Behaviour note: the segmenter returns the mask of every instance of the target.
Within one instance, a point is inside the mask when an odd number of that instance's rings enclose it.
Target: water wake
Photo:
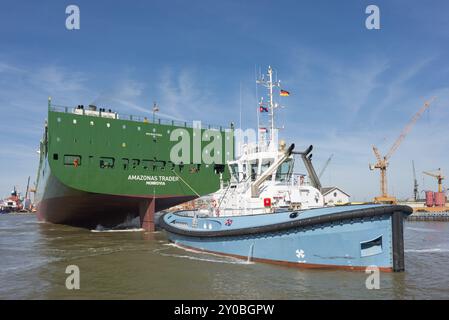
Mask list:
[[[188,248],[185,248],[176,244],[170,243],[168,244],[164,244],[165,248],[155,249],[154,252],[167,257],[173,257],[186,259],[206,262],[219,263],[230,264],[247,265],[254,264],[254,262],[249,261],[231,257],[225,257],[225,256],[213,253],[205,252]],[[214,257],[217,259],[211,258],[207,258],[199,257],[191,255],[171,254],[162,252],[169,249],[169,247],[173,247],[191,253],[205,255]]]
[[[128,215],[125,220],[121,223],[113,227],[109,228],[104,227],[101,225],[97,225],[95,229],[91,230],[93,232],[140,232],[145,230],[141,228],[140,227],[139,217],[134,217],[130,215]]]
[[[99,233],[104,233],[121,232],[139,232],[146,231],[142,228],[138,228],[124,229],[110,229],[102,228],[102,229],[97,227],[97,229],[90,230],[92,231],[90,232]]]
[[[449,249],[439,248],[431,248],[427,249],[409,249],[403,250],[407,253],[442,253],[449,252]]]

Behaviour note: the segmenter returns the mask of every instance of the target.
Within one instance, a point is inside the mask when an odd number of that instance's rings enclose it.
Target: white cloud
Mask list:
[[[22,73],[23,71],[23,70],[13,65],[9,64],[5,62],[0,62],[0,73]]]
[[[185,68],[177,71],[167,68],[162,72],[158,87],[158,92],[160,96],[160,106],[162,110],[179,118],[190,120],[197,120],[210,119],[211,114],[216,121],[218,115],[223,112],[226,101],[219,101],[213,85],[210,79],[201,78],[194,69]]]

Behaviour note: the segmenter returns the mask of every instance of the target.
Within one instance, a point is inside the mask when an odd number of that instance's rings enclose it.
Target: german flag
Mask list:
[[[281,88],[280,92],[280,96],[284,96],[282,97],[286,96],[285,97],[290,95],[290,92],[289,92],[285,90],[282,90]]]

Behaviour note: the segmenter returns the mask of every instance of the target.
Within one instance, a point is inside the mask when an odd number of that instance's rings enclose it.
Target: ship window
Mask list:
[[[77,155],[64,155],[64,165],[71,166],[80,166],[81,164],[81,156]]]
[[[262,161],[261,168],[261,174],[262,174],[271,166],[274,161],[274,159],[265,159]],[[272,178],[271,174],[268,179],[269,180],[273,179]]]
[[[239,180],[238,175],[238,164],[231,164],[230,166],[230,170],[232,175],[234,178],[234,179],[238,181]]]
[[[255,163],[251,163],[250,165],[251,175],[251,181],[255,181],[257,176],[258,170],[258,159]]]
[[[165,169],[166,162],[161,160],[157,160],[153,163],[155,163],[155,169],[160,169],[162,171],[166,170]]]
[[[374,255],[378,254],[382,252],[382,236],[379,237],[369,241],[363,242],[361,242],[361,257],[371,256]]]
[[[58,160],[58,155],[59,154],[55,153],[53,155],[53,160]]]
[[[90,125],[93,126],[94,126],[94,121],[90,121]]]
[[[140,160],[138,159],[132,159],[132,168],[135,169],[139,166],[140,162]]]
[[[115,159],[111,157],[101,157],[100,160],[100,168],[104,169],[113,168],[114,168],[114,165]]]
[[[276,181],[285,182],[289,181],[292,173],[293,165],[293,161],[290,159],[288,159],[288,160],[281,164],[276,173]]]
[[[122,125],[122,129],[126,129],[126,125]]]
[[[154,166],[154,161],[152,160],[144,160],[146,159],[142,160],[142,165],[143,169],[147,170],[151,169],[152,171]]]
[[[129,163],[129,159],[125,158],[123,158],[122,161],[123,169],[126,170],[128,169]]]
[[[156,161],[156,167],[160,169],[162,170],[160,171],[164,171],[165,170],[165,166],[166,162],[161,160],[157,160],[159,161]]]
[[[77,122],[77,120],[75,119],[73,119],[73,124],[76,124]]]
[[[221,164],[215,164],[214,166],[214,170],[216,174],[218,174],[223,173],[225,169],[225,165]]]
[[[59,116],[57,119],[57,122],[61,122],[61,118]]]
[[[172,171],[173,170],[175,169],[175,165],[172,161],[168,161],[168,170]]]

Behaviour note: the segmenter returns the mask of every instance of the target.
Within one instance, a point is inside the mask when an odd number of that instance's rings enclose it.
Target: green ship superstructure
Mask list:
[[[112,111],[94,106],[79,106],[72,108],[52,105],[49,98],[48,117],[40,147],[40,160],[38,172],[36,193],[37,213],[39,219],[54,223],[59,223],[92,228],[98,225],[111,226],[122,222],[128,217],[140,216],[142,227],[149,230],[154,230],[154,213],[215,191],[220,188],[220,179],[227,180],[230,174],[224,163],[234,157],[234,141],[232,124],[229,128],[196,125],[185,122],[120,115]]]

